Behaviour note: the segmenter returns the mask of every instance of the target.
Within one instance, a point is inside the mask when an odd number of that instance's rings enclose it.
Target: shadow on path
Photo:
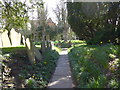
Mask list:
[[[68,56],[68,52],[66,48],[62,49],[62,52],[60,53],[60,57],[58,61],[56,69],[53,75],[51,80],[48,85],[48,88],[73,88],[74,86],[72,82],[71,73],[69,63]]]

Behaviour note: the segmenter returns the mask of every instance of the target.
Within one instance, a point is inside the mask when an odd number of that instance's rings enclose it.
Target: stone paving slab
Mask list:
[[[51,86],[48,88],[72,88],[73,85],[72,84],[71,76],[65,76],[67,77],[61,76],[54,76],[54,78],[53,78],[51,83],[49,85]]]
[[[65,48],[63,52],[62,50],[62,54],[61,52],[60,57],[58,61],[56,69],[51,80],[48,85],[48,88],[73,88],[74,86],[72,82],[71,73],[69,64],[68,57],[67,53],[68,53],[66,49]]]
[[[67,67],[57,67],[55,72],[54,75],[58,75],[61,76],[59,75],[63,76],[67,76],[71,74],[70,71],[71,70]],[[67,73],[66,74],[66,72],[67,72]]]
[[[64,63],[58,63],[60,64],[56,66],[58,67],[64,67],[69,66],[68,62]],[[66,63],[67,63],[67,64],[66,65]]]

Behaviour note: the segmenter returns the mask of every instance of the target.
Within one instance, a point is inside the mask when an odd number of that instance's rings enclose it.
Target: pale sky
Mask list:
[[[45,1],[45,7],[47,7],[48,13],[48,19],[50,17],[53,21],[53,22],[57,23],[55,13],[53,11],[56,7],[60,0],[43,0],[44,3]],[[35,11],[32,15],[32,16],[37,17],[37,15]],[[27,3],[29,6],[29,0],[27,0],[26,4]],[[26,0],[21,0],[23,2]],[[31,13],[28,14],[31,15]]]
[[[44,3],[45,1],[45,9],[47,6],[48,14],[48,19],[50,17],[53,21],[53,22],[57,23],[56,16],[54,12],[52,11],[56,9],[56,7],[60,0],[43,0]],[[32,15],[35,17],[37,17],[37,15],[35,11]],[[27,3],[29,4],[29,0]],[[32,13],[28,14],[31,15],[31,14]],[[25,0],[21,0],[23,1]]]
[[[51,17],[54,22],[56,23],[56,17],[53,11],[53,9],[55,9],[57,4],[58,4],[60,0],[43,0],[44,3],[45,1],[45,7],[49,8],[48,9],[48,17]],[[34,14],[35,18],[37,15],[35,12]],[[28,5],[29,4],[29,0],[26,0],[27,1]],[[24,2],[25,0],[21,0],[20,1]],[[0,0],[0,1],[4,1],[2,0]],[[12,0],[7,0],[10,1]],[[17,0],[15,0],[15,1],[16,1]],[[19,1],[19,0],[18,0],[18,1]]]
[[[54,22],[56,23],[56,17],[53,11],[53,9],[55,9],[60,0],[42,0],[45,2],[45,6],[49,7],[48,8],[48,17],[51,17]]]
[[[45,2],[44,6],[45,4],[45,8],[47,8],[48,12],[48,19],[50,17],[53,21],[53,22],[57,23],[57,21],[55,13],[52,11],[56,9],[56,7],[60,0],[43,0],[43,2]],[[32,15],[33,17],[37,17],[36,10]],[[29,0],[27,3],[29,4]],[[28,14],[31,15],[31,13]]]

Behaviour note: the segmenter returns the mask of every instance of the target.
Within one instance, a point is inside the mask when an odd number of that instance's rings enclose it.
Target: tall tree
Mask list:
[[[41,37],[42,41],[41,48],[42,50],[43,56],[46,48],[46,27],[47,21],[46,23],[47,19],[47,9],[45,9],[44,5],[40,5],[42,6],[37,7],[38,17],[39,28],[38,28],[39,30],[41,26],[42,28],[42,39]],[[42,3],[44,2],[42,1],[41,1]]]
[[[14,1],[8,2],[4,1],[3,4],[2,9],[3,7],[2,14],[2,18],[5,23],[4,22],[5,27],[4,27],[5,29],[10,31],[13,27],[15,30],[23,35],[24,35],[25,39],[25,46],[27,47],[27,51],[29,59],[32,64],[35,62],[35,58],[36,56],[39,61],[41,58],[42,57],[38,57],[35,51],[37,51],[37,50],[33,44],[32,39],[32,37],[33,33],[32,33],[30,24],[27,22],[29,22],[28,11],[28,10],[31,8],[27,6],[25,2],[24,3],[20,2],[16,2],[18,1],[14,2]]]
[[[67,12],[66,5],[63,0],[59,2],[61,3],[58,5],[57,6],[55,11],[54,9],[54,12],[56,15],[58,23],[58,30],[60,30],[64,32],[62,33],[63,35],[63,39],[66,41],[68,38],[67,39],[68,34],[67,36],[69,25],[68,26],[67,16]],[[63,29],[64,30],[62,30],[62,29]]]
[[[81,39],[88,40],[86,41],[91,41],[91,43],[99,43],[101,41],[105,42],[105,43],[109,41],[107,40],[111,40],[113,43],[117,37],[115,36],[117,35],[116,32],[118,31],[117,26],[119,25],[115,24],[120,20],[118,20],[119,12],[118,13],[119,7],[118,9],[119,4],[117,3],[101,3],[103,2],[96,3],[98,2],[94,3],[80,2],[79,3],[73,2],[74,3],[69,2],[67,3],[68,15],[68,21],[72,29],[80,38]],[[112,9],[114,9],[114,13],[113,11]],[[111,34],[112,32],[112,36]]]

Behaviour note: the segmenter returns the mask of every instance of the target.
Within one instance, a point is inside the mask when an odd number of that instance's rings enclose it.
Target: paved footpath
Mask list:
[[[68,55],[66,54],[68,54],[67,49],[63,49],[61,53],[60,52],[60,57],[58,61],[56,69],[53,75],[51,80],[50,81],[48,85],[48,88],[73,88],[74,86],[72,82],[71,73],[68,59]]]

